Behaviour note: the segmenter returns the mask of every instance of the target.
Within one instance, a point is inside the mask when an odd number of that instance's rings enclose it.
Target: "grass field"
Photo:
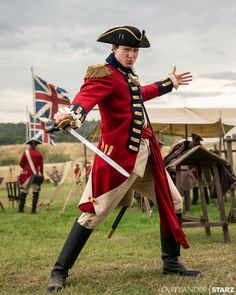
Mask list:
[[[182,259],[186,264],[202,271],[202,276],[195,278],[162,275],[162,263],[161,259],[158,215],[154,209],[154,215],[150,218],[135,206],[129,208],[112,238],[108,240],[107,237],[112,223],[118,211],[116,209],[99,227],[95,229],[79,258],[72,269],[68,281],[70,286],[57,294],[85,295],[112,294],[122,295],[133,294],[227,294],[233,290],[236,294],[236,224],[230,224],[229,228],[231,240],[231,244],[224,244],[221,228],[212,228],[212,237],[206,237],[203,229],[184,229],[192,248],[182,251]],[[31,193],[28,197],[25,214],[17,214],[17,208],[8,208],[7,194],[5,190],[0,190],[0,199],[5,207],[5,211],[0,210],[0,295],[23,294],[47,294],[46,288],[52,266],[57,258],[66,237],[75,219],[80,213],[76,207],[79,198],[73,195],[63,214],[59,214],[72,185],[65,185],[51,203],[51,210],[47,210],[44,205],[52,198],[55,188],[51,184],[43,185],[40,201],[44,203],[38,209],[38,215],[30,215]],[[209,215],[211,220],[218,220],[218,212],[213,201],[209,206]],[[199,216],[199,207],[195,205],[189,214]]]

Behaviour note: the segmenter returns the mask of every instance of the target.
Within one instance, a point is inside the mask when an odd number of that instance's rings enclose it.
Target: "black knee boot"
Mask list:
[[[59,290],[65,287],[66,279],[68,276],[68,272],[72,267],[77,258],[84,246],[93,230],[92,229],[88,229],[80,225],[76,220],[70,232],[64,245],[57,261],[55,264],[51,273],[51,277],[48,285],[47,290],[51,292],[52,291]]]
[[[164,261],[163,270],[163,274],[168,275],[172,275],[176,274],[184,276],[196,276],[200,274],[200,271],[188,268],[179,261],[178,257],[180,257],[180,244],[176,242],[172,234],[168,238],[164,237],[162,231],[161,232],[161,236],[162,256],[162,260]],[[180,216],[177,217],[180,218]]]
[[[36,214],[36,210],[39,196],[39,192],[33,192],[32,206],[31,213],[32,214]]]
[[[193,194],[192,205],[197,205],[198,201],[198,187],[193,187]]]
[[[24,213],[24,208],[26,199],[27,193],[23,192],[21,192],[19,198],[19,208],[18,212],[20,213]]]

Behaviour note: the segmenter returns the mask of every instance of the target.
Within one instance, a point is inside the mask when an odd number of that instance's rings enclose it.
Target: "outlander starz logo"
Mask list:
[[[163,286],[158,289],[159,292],[157,293],[162,294],[160,293],[169,294],[195,294],[193,293],[200,294],[206,294],[207,291],[208,293],[208,288],[206,287],[195,287],[197,286],[191,287],[165,287]]]
[[[235,287],[225,286],[226,287],[220,286],[200,287],[192,286],[194,287],[173,287],[175,286],[169,287],[163,286],[158,289],[158,294],[210,294],[234,294],[236,290],[235,291]]]
[[[233,287],[227,287],[229,286],[225,287],[224,287],[215,286],[211,287],[211,292],[214,293],[218,293],[216,294],[220,293],[224,293],[223,294],[227,293],[231,293],[231,294],[235,292],[235,288]]]

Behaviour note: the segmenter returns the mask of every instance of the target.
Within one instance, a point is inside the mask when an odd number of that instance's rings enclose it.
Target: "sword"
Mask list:
[[[90,149],[96,154],[104,160],[111,166],[120,173],[126,177],[129,177],[130,175],[127,171],[118,164],[99,149],[81,135],[68,125],[62,129],[68,131],[70,134],[76,138]],[[46,130],[48,133],[60,130],[58,126],[55,124],[46,129]]]

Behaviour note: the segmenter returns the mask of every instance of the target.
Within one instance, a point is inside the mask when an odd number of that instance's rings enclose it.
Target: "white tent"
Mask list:
[[[178,91],[173,90],[171,93],[149,101],[145,103],[147,109],[150,116],[151,122],[158,123],[175,123],[198,124],[203,120],[203,124],[214,123],[220,121],[225,124],[236,125],[236,87],[235,80],[230,81],[222,78],[213,79],[205,77],[194,77],[193,81],[186,87],[179,87]]]
[[[236,125],[236,114],[235,109],[231,109],[229,108],[225,109],[211,108],[206,109],[204,108],[196,108],[178,107],[174,108],[169,106],[165,106],[151,103],[153,104],[147,104],[146,107],[149,117],[154,129],[157,133],[173,135],[180,136],[191,136],[191,133],[196,133],[203,137],[216,137],[223,136]]]

